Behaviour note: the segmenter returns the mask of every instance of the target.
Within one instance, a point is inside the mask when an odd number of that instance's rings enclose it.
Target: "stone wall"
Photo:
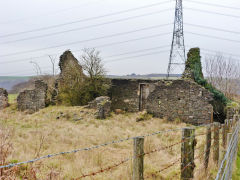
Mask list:
[[[8,94],[7,90],[6,90],[2,88],[0,88],[0,110],[5,108],[9,105],[8,102]]]
[[[146,110],[150,113],[157,117],[163,118],[165,117],[170,120],[174,120],[179,119],[184,122],[194,124],[199,124],[208,123],[212,121],[213,109],[211,103],[212,99],[212,95],[208,91],[192,81],[182,80],[165,81],[137,80],[126,80],[116,79],[112,81],[112,92],[111,96],[112,102],[112,109],[122,109],[128,111],[136,112],[140,110]]]
[[[112,79],[112,86],[110,96],[111,96],[112,106],[112,110],[119,109],[130,112],[135,112],[139,111],[139,102],[140,96],[139,98],[140,92],[140,83],[152,83],[155,81],[147,80],[127,79]]]
[[[18,109],[21,111],[26,111],[30,113],[32,113],[38,111],[38,110],[46,107],[46,102],[47,88],[47,84],[45,84],[42,80],[39,80],[35,81],[35,89],[31,90],[26,90],[20,93],[17,98]]]

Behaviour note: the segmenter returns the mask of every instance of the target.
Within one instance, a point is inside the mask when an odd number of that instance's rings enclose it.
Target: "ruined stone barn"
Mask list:
[[[35,82],[35,89],[31,90],[26,90],[22,92],[20,92],[17,98],[18,110],[22,111],[26,111],[30,113],[36,112],[37,111],[46,107],[47,86],[48,85],[41,80],[38,80],[36,81]]]
[[[171,121],[178,120],[178,119],[184,122],[193,124],[197,125],[200,124],[209,123],[213,121],[213,106],[210,104],[213,100],[212,94],[208,91],[193,81],[189,80],[150,80],[128,79],[113,79],[112,82],[111,97],[113,110],[117,109],[121,109],[130,112],[135,112],[145,110],[149,113],[153,114],[156,117],[162,118],[166,118]]]
[[[8,93],[6,89],[0,88],[0,110],[5,108],[9,105],[8,102]]]

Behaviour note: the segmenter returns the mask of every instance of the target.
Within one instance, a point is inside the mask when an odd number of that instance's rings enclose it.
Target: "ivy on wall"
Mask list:
[[[229,103],[230,101],[222,92],[218,90],[209,83],[208,82],[204,77],[202,71],[202,66],[201,62],[200,49],[198,48],[194,48],[190,49],[187,55],[186,69],[188,69],[193,73],[194,81],[208,90],[213,94],[215,100],[222,103],[222,104],[227,105],[228,101]]]

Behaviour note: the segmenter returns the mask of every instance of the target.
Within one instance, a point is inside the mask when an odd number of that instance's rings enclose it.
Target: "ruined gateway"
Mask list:
[[[208,91],[193,81],[191,80],[185,80],[181,79],[177,80],[151,80],[129,79],[113,79],[112,82],[111,96],[112,104],[112,110],[116,109],[120,109],[131,112],[135,112],[145,110],[149,113],[153,114],[156,117],[162,118],[166,118],[171,121],[178,119],[184,122],[196,125],[202,124],[209,123],[213,121],[213,106],[210,104],[213,100],[212,94]]]

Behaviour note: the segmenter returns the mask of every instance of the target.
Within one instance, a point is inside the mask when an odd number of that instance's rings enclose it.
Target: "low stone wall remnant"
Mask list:
[[[26,111],[29,113],[33,113],[37,111],[46,107],[46,103],[47,87],[48,89],[46,82],[45,84],[42,80],[39,80],[35,81],[35,89],[31,90],[26,90],[20,93],[17,98],[18,110],[22,111]]]
[[[8,105],[8,93],[6,89],[0,88],[0,110],[5,108],[8,107],[9,103]]]
[[[196,125],[202,124],[209,123],[213,121],[213,107],[211,103],[213,101],[213,97],[211,93],[196,83],[190,80],[156,80],[122,79],[113,79],[112,82],[111,98],[112,104],[112,110],[119,109],[130,112],[136,112],[146,110],[147,112],[152,114],[156,117],[162,118],[166,118],[171,121],[178,120],[188,123]]]
[[[95,109],[97,110],[96,114],[96,118],[101,119],[105,119],[110,115],[111,109],[111,102],[109,97],[105,96],[100,96],[102,97],[98,97],[94,100],[88,103],[89,107],[90,108]]]

